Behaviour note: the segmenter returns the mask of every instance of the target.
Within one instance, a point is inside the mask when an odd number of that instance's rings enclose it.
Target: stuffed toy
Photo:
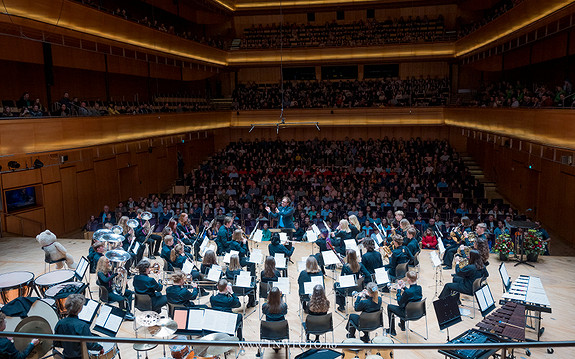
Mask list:
[[[75,269],[76,265],[73,258],[67,251],[63,245],[58,242],[55,234],[48,230],[47,230],[37,235],[36,239],[40,244],[45,253],[45,262],[51,262],[56,261],[65,258],[66,265],[71,269]],[[64,265],[64,260],[56,263],[57,269],[61,269]]]

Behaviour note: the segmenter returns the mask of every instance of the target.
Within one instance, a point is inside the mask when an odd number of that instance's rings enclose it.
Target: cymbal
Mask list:
[[[164,338],[168,337],[172,335],[177,331],[178,327],[176,321],[169,318],[161,318],[156,325],[147,328],[149,332],[152,336]]]
[[[195,353],[197,350],[197,356],[202,357],[210,357],[222,355],[227,352],[233,349],[232,347],[210,346],[198,346],[194,348]],[[201,338],[198,340],[207,341],[238,341],[238,338],[224,333],[212,333]]]
[[[157,344],[143,343],[136,343],[133,345],[133,349],[137,351],[147,351],[153,349],[157,347]]]
[[[511,227],[518,228],[520,228],[531,229],[536,227],[536,225],[534,222],[528,221],[510,221],[509,223]]]
[[[24,333],[53,334],[49,323],[44,318],[37,316],[32,316],[23,319],[16,327],[15,332]],[[52,340],[43,339],[32,351],[27,358],[36,359],[41,358],[52,348]],[[14,338],[14,346],[20,351],[25,350],[31,340],[27,338]]]
[[[160,318],[159,314],[153,311],[144,311],[146,312],[137,313],[136,316],[136,323],[141,326],[146,327],[150,327],[156,325]]]

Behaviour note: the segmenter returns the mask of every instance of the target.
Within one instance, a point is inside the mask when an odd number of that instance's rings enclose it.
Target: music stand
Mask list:
[[[462,321],[458,303],[456,296],[451,295],[443,299],[439,299],[433,302],[434,307],[440,330],[447,329],[447,341],[450,342],[449,336],[449,332],[448,328]]]
[[[524,234],[516,234],[516,242],[518,239],[521,243],[520,247],[521,251],[516,259],[513,260],[517,261],[514,266],[521,264],[525,264],[534,268],[534,264],[528,263],[524,252]],[[532,229],[536,227],[535,223],[530,221],[510,221],[509,223],[512,228],[517,228],[526,230],[528,229]]]
[[[488,284],[486,284],[475,291],[474,295],[476,299],[481,313],[483,317],[490,313],[495,307],[495,303],[491,292]]]
[[[502,262],[499,267],[499,273],[503,283],[503,287],[504,293],[508,291],[511,286],[511,279],[507,272],[506,267],[504,262]]]

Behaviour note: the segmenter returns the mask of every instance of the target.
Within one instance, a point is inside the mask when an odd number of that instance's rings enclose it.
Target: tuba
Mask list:
[[[124,250],[118,249],[106,251],[105,256],[109,261],[112,268],[113,273],[118,274],[113,278],[112,287],[113,292],[121,296],[125,295],[124,294],[127,282],[127,272],[124,267],[126,262],[131,258],[130,254]]]

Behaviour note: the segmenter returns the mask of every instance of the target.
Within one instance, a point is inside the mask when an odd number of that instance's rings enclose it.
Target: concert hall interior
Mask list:
[[[575,91],[575,1],[555,0],[278,0],[3,0],[0,9],[0,63],[2,70],[0,129],[0,358],[171,358],[175,359],[236,358],[421,358],[572,358],[575,315],[570,303],[575,292],[575,239],[569,218],[575,218]],[[43,334],[102,337],[100,344],[42,338]],[[448,344],[496,343],[493,349],[453,349]],[[113,343],[112,337],[144,340]],[[331,349],[314,355],[308,349]],[[181,341],[163,345],[156,340]]]

